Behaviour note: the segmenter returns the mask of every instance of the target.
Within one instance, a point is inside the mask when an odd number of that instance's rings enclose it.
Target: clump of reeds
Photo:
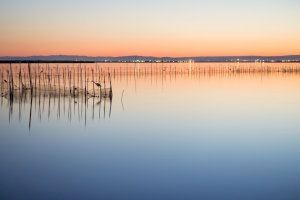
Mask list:
[[[1,67],[1,97],[5,97],[11,99],[16,95],[16,89],[19,95],[26,95],[30,90],[30,95],[33,96],[37,94],[50,95],[61,95],[76,98],[83,95],[86,100],[90,98],[112,98],[112,85],[110,73],[102,73],[98,68],[98,81],[96,79],[94,68],[87,68],[85,65],[83,71],[81,65],[77,66],[78,67],[72,66],[60,67],[57,65],[54,67],[48,64],[42,65],[34,65],[28,62],[27,66],[19,66],[18,70],[13,70],[17,67],[9,63],[8,67]],[[105,84],[106,75],[110,82],[110,87],[106,89]],[[104,83],[101,83],[100,76],[103,76]],[[89,85],[92,84],[92,91],[89,90]],[[4,72],[6,72],[6,78],[4,78]]]

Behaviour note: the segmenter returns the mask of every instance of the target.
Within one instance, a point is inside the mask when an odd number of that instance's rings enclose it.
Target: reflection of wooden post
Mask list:
[[[30,101],[30,107],[29,120],[28,124],[29,130],[29,132],[31,128],[31,124],[32,112],[32,100],[33,98],[31,94]]]
[[[100,83],[99,92],[99,96],[101,102],[102,94],[102,85]]]
[[[109,119],[111,117],[112,103],[112,98],[110,98],[110,102],[109,115]]]

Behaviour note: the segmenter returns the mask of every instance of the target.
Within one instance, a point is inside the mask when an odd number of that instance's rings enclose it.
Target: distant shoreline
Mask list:
[[[54,61],[48,60],[50,61],[45,60],[41,61],[23,60],[22,61],[18,60],[0,60],[0,64],[8,64],[13,63],[11,64],[24,63],[41,63],[39,64],[47,63],[51,64],[50,63],[66,64],[71,63],[69,64],[76,63],[76,64],[83,63],[108,63],[106,64],[113,63],[156,63],[173,63],[178,64],[183,63],[187,63],[189,62],[163,61],[158,61],[160,62],[154,61],[146,61],[142,62],[128,61],[106,61],[108,62],[102,61]],[[239,63],[258,63],[260,62],[250,61],[196,61],[193,63]],[[298,61],[263,61],[263,63],[300,63],[300,61],[296,60]]]
[[[247,56],[205,56],[183,57],[166,57],[144,56],[135,55],[127,56],[120,56],[116,57],[104,56],[91,56],[69,55],[49,55],[45,56],[26,56],[22,57],[16,56],[0,56],[0,63],[184,63],[188,62],[203,63],[213,63],[211,62],[220,63],[228,63],[232,62],[249,63],[253,62],[278,63],[295,63],[300,62],[300,55],[293,55],[271,56],[255,56],[251,55]]]

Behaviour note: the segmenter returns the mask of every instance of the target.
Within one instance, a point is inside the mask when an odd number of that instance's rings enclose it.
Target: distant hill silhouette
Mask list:
[[[164,57],[142,56],[131,56],[109,57],[104,57],[100,56],[94,57],[88,56],[66,55],[50,55],[48,56],[30,56],[26,57],[10,56],[6,56],[0,57],[0,62],[185,62],[189,60],[193,60],[196,62],[238,62],[236,61],[245,62],[253,62],[257,61],[270,62],[300,62],[300,55],[273,56],[217,56],[205,57],[201,56],[195,57]]]

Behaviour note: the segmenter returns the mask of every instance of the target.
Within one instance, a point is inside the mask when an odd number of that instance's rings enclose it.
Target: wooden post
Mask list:
[[[112,94],[113,96],[112,89],[111,77],[110,73],[108,74],[109,76],[110,85],[109,98],[112,99]]]
[[[11,98],[14,94],[14,86],[13,73],[12,66],[10,62],[10,82],[9,80],[10,84],[10,92]]]
[[[94,69],[92,69],[92,75],[93,89],[93,95],[95,98],[95,94],[94,81]]]
[[[28,73],[30,84],[30,88],[32,94],[33,88],[32,83],[31,70],[31,66],[28,62]]]

